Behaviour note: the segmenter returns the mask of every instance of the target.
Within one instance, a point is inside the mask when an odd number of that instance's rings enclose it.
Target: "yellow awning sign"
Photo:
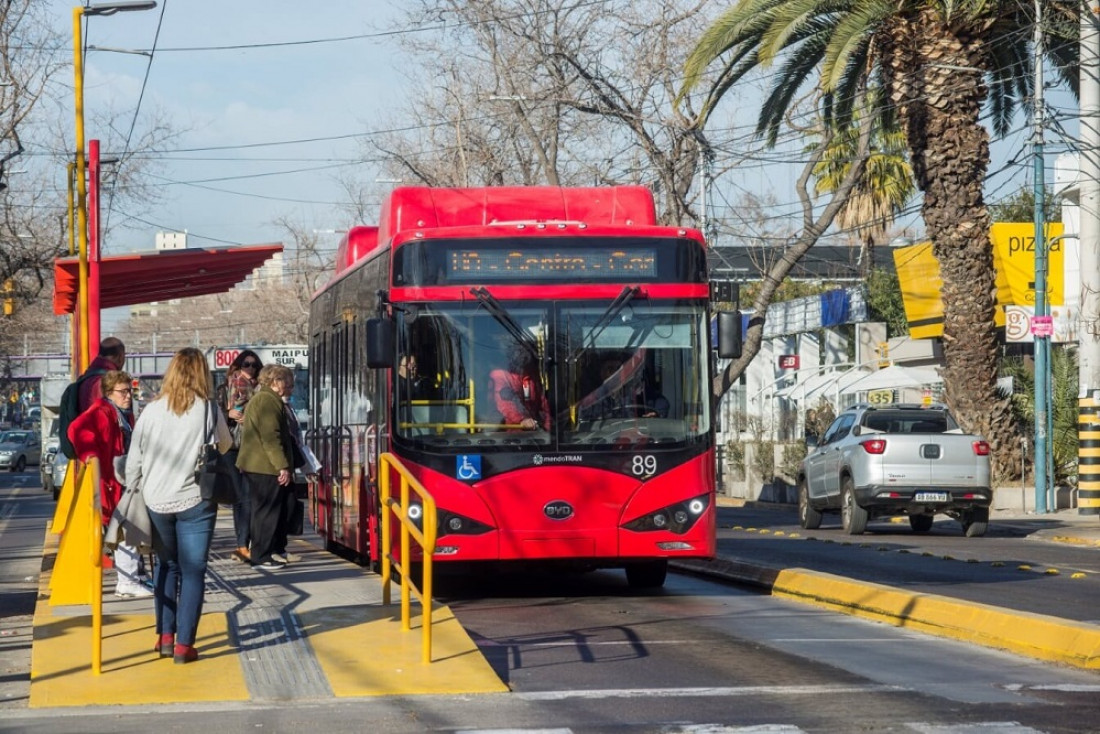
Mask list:
[[[893,253],[911,338],[930,338],[942,336],[943,328],[942,281],[938,262],[933,255],[931,242],[895,249]],[[994,323],[999,327],[1004,326],[1004,305],[1034,306],[1034,225],[1030,223],[995,223],[991,230],[991,243],[996,274],[997,306]],[[1055,240],[1048,248],[1048,297],[1050,305],[1062,305],[1064,301],[1063,241],[1059,238],[1063,231],[1062,223],[1051,223],[1046,230],[1048,241]]]

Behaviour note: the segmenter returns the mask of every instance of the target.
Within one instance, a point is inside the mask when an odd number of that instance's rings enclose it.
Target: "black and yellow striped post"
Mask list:
[[[1078,462],[1078,512],[1083,515],[1100,515],[1100,402],[1091,396],[1079,399],[1078,433],[1079,437]]]

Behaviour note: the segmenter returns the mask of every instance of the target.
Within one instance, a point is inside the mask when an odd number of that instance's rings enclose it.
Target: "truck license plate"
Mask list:
[[[944,492],[917,492],[914,497],[914,501],[919,502],[947,502],[949,499],[948,493]]]

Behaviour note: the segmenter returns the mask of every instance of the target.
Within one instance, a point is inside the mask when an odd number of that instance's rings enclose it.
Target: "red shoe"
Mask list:
[[[179,664],[183,664],[193,662],[198,659],[198,654],[197,650],[194,646],[177,644],[174,647],[174,663]]]
[[[160,634],[153,651],[158,652],[160,658],[172,657],[174,652],[174,633],[167,633],[165,634]]]

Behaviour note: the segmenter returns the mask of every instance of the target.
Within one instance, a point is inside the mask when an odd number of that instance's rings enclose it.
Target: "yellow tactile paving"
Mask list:
[[[422,664],[420,616],[416,615],[411,619],[412,630],[402,633],[399,607],[355,606],[313,610],[300,613],[302,626],[336,697],[432,694],[465,694],[507,692],[508,688],[491,668],[469,636],[446,606],[438,607],[433,611],[432,664]]]
[[[30,708],[40,707],[248,700],[249,694],[237,653],[230,643],[225,613],[203,614],[196,643],[200,653],[199,661],[177,666],[170,658],[161,659],[152,651],[155,640],[154,616],[150,615],[103,615],[102,674],[94,675],[91,670],[91,621],[89,616],[63,616],[54,614],[41,600],[36,611],[32,650]]]

